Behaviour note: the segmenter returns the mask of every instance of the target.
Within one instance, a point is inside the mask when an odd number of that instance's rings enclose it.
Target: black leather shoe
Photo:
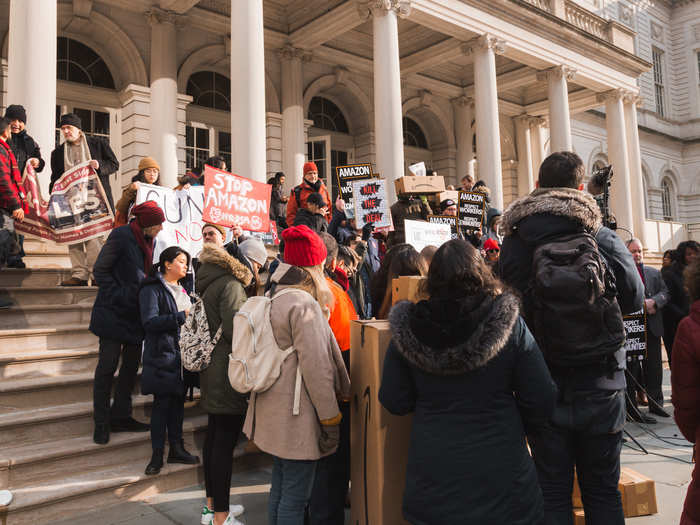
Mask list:
[[[661,408],[657,406],[652,402],[650,402],[649,407],[649,413],[656,415],[660,417],[667,418],[671,417],[671,415],[662,408]]]
[[[185,450],[183,441],[178,442],[170,444],[169,452],[167,460],[168,463],[197,464],[199,463],[199,457],[191,454]]]
[[[145,475],[154,475],[158,474],[163,466],[163,449],[157,450],[154,449],[152,455],[151,459],[145,470]]]
[[[127,418],[115,419],[111,421],[111,432],[146,432],[150,430],[150,425],[143,423],[137,421],[130,417]]]
[[[639,423],[649,424],[653,424],[658,423],[656,419],[640,412],[636,413],[633,411],[628,413],[629,420]]]
[[[109,443],[110,433],[110,428],[108,424],[95,424],[95,427],[93,436],[93,440],[95,443],[103,445]]]

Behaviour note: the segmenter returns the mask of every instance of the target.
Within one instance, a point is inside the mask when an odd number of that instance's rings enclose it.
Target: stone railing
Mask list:
[[[675,248],[680,242],[688,240],[692,235],[690,229],[692,225],[677,222],[646,219],[644,224],[645,230],[645,239],[646,249],[652,252],[662,253],[666,250]]]
[[[575,26],[602,39],[608,40],[608,25],[606,20],[583,8],[571,0],[565,3],[565,20]]]

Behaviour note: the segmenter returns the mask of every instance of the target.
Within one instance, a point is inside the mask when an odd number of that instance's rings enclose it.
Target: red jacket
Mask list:
[[[306,201],[309,195],[316,191],[308,185],[304,179],[302,183],[291,191],[287,204],[287,214],[286,219],[287,225],[292,226],[294,223],[298,209],[306,207]],[[328,190],[322,180],[318,191],[324,198],[327,204],[326,221],[330,223],[332,215],[332,204]],[[297,188],[299,188],[299,203],[297,203],[296,194]]]
[[[691,306],[689,315],[681,320],[678,326],[674,341],[672,352],[672,401],[674,408],[674,416],[679,428],[686,439],[694,443],[697,449],[700,430],[700,300],[696,300]],[[700,471],[696,463],[685,501],[681,525],[689,525],[700,521]]]
[[[0,139],[0,209],[3,209],[11,213],[16,210],[21,208],[25,213],[28,212],[28,203],[22,187],[21,178],[16,159],[10,147],[4,140]]]

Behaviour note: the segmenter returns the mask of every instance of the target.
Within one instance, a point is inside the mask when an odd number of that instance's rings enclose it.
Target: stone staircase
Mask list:
[[[0,507],[0,525],[45,523],[132,499],[141,499],[158,492],[199,484],[203,479],[201,466],[166,465],[158,476],[145,476],[144,471],[151,454],[150,433],[114,433],[106,446],[95,445],[92,440],[92,381],[98,354],[97,338],[88,331],[91,308],[97,290],[93,287],[62,288],[57,285],[67,276],[69,264],[66,247],[29,240],[25,245],[27,269],[0,269],[0,294],[12,298],[16,305],[0,311],[0,489],[12,490],[14,499],[8,507]],[[199,411],[196,400],[186,404],[184,430],[186,446],[189,450],[200,455],[206,426],[206,415]],[[152,396],[134,395],[134,416],[141,421],[149,421]],[[249,454],[235,462],[235,470],[248,469],[259,457]],[[243,453],[243,447],[239,447],[237,457]]]

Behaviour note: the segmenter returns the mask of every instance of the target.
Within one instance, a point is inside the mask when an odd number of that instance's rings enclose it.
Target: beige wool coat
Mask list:
[[[335,451],[322,453],[318,445],[323,423],[329,425],[338,424],[341,418],[337,399],[349,397],[349,379],[340,350],[329,326],[328,322],[316,300],[309,294],[294,293],[285,295],[273,300],[271,311],[271,323],[275,339],[282,350],[294,346],[296,350],[283,362],[280,378],[265,392],[251,395],[243,431],[262,451],[284,459],[301,460],[316,460]],[[275,291],[294,285],[301,269],[281,263],[271,280],[277,285]],[[301,391],[299,415],[293,415],[294,392],[298,362],[300,364],[303,383]]]

